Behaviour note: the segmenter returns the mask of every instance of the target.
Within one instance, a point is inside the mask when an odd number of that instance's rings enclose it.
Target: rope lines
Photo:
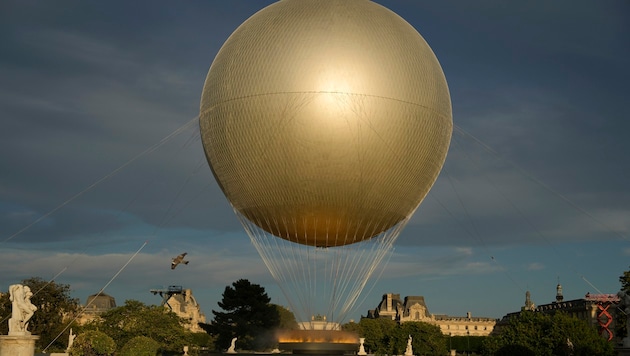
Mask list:
[[[144,156],[154,151],[197,122],[197,116],[188,122],[169,134],[158,142],[135,156],[120,166],[96,181],[51,210],[41,216],[34,221],[24,227],[6,238],[0,242],[0,245],[9,241],[21,234],[70,203],[84,194],[90,191],[100,184],[116,175],[125,168]]]
[[[506,163],[520,174],[534,183],[560,199],[578,212],[586,216],[609,232],[611,232],[623,239],[628,241],[628,238],[617,231],[614,230],[590,213],[576,204],[566,197],[521,168],[513,162],[502,157],[491,147],[458,126],[454,126],[454,133],[458,133],[465,138],[469,138],[496,159]],[[561,257],[560,251],[554,246],[546,235],[536,227],[532,220],[528,218],[523,210],[508,196],[488,174],[482,173],[484,177],[494,190],[499,193],[502,198],[509,203],[510,207],[516,211],[520,217],[535,233],[541,240],[549,246],[554,253]],[[458,222],[470,236],[475,237],[480,243],[483,248],[488,252],[488,247],[484,240],[475,227],[474,221],[472,230],[468,228],[436,197],[432,195],[454,220]],[[446,168],[442,169],[448,176],[450,184],[457,197],[460,204],[464,207],[465,214],[472,222],[473,220],[469,212],[465,207],[452,181],[451,176]],[[565,265],[585,282],[599,293],[603,293],[581,273],[566,261]],[[474,164],[478,172],[486,172],[478,166],[467,151],[462,149],[467,159]],[[504,270],[509,279],[522,290],[523,290],[505,268]],[[489,256],[493,262],[498,263],[494,256]]]
[[[247,219],[235,209],[235,212],[255,247],[286,298],[297,320],[310,321],[315,315],[326,316],[328,321],[342,323],[354,309],[357,301],[368,281],[386,257],[391,256],[394,242],[409,219],[406,219],[390,229],[370,239],[342,246],[325,248],[299,244],[276,236],[262,229],[255,223]],[[334,224],[330,224],[330,239],[359,238],[355,236],[336,236],[334,232]],[[274,222],[279,226],[290,222]]]
[[[624,240],[630,241],[630,238],[613,229],[605,223],[575,203],[569,199],[569,198],[555,190],[548,185],[538,179],[513,162],[501,156],[494,149],[460,127],[454,125],[454,130],[463,135],[470,138],[486,151],[499,160],[508,164],[524,176],[554,195],[579,212],[588,217],[606,230],[615,234],[620,238]]]
[[[159,141],[133,157],[117,168],[105,175],[82,190],[64,201],[60,204],[23,228],[9,236],[0,242],[1,245],[15,238],[43,220],[55,213],[81,196],[89,192],[102,183],[115,176],[123,170],[141,158],[152,153],[178,135],[192,127],[197,121],[199,117],[195,117],[166,136]],[[101,295],[104,291],[120,274],[148,243],[148,239],[142,245],[114,275],[96,295],[97,296]],[[36,295],[53,282],[81,257],[79,253],[76,258],[62,269],[40,289],[33,294]],[[94,301],[94,299],[88,302],[77,315],[61,332],[43,351],[46,351]],[[152,235],[153,237],[156,231],[177,214],[168,215],[173,211],[174,200],[169,206],[161,223],[156,228]],[[185,185],[189,182],[192,175],[196,174],[203,165],[198,163],[196,168],[186,180],[177,192],[177,196],[175,200],[179,197]],[[192,133],[182,148],[187,147],[200,137],[198,130]],[[130,207],[138,198],[141,192],[139,192],[127,203],[125,208],[119,211],[118,215],[120,215]],[[9,315],[1,322],[5,322]]]

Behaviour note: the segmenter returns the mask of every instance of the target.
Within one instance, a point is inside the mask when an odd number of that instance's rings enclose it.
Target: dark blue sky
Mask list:
[[[34,275],[68,284],[82,301],[103,287],[145,242],[149,242],[106,290],[122,304],[126,298],[159,303],[147,290],[175,283],[192,289],[209,318],[225,286],[242,277],[265,286],[274,302],[284,305],[284,300],[221,193],[204,159],[196,123],[202,86],[211,63],[223,42],[240,23],[272,1],[73,1],[55,2],[11,0],[0,3],[0,271],[0,289]],[[377,305],[383,292],[425,296],[430,313],[499,317],[520,308],[529,289],[536,304],[552,302],[558,278],[563,285],[566,299],[578,299],[588,292],[614,293],[619,289],[618,276],[630,267],[630,189],[628,84],[630,80],[630,4],[626,1],[434,1],[376,1],[402,16],[422,34],[437,55],[449,83],[456,129],[444,169],[434,188],[398,240],[387,269],[355,313],[355,319]],[[170,258],[188,250],[191,264],[171,272]]]

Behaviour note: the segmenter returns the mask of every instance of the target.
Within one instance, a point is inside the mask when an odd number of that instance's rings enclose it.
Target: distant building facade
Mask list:
[[[424,322],[438,326],[444,335],[459,336],[488,336],[493,330],[497,320],[493,318],[481,317],[472,317],[470,312],[465,316],[434,315],[430,313],[427,307],[423,296],[408,296],[403,299],[400,298],[400,294],[388,293],[383,295],[382,299],[376,309],[368,310],[367,318],[387,318],[402,323],[411,321]]]
[[[556,287],[556,296],[555,301],[537,306],[531,301],[531,296],[529,291],[526,292],[526,301],[520,312],[510,313],[504,316],[497,325],[495,331],[500,332],[501,327],[507,323],[511,317],[519,315],[522,311],[528,311],[539,312],[549,314],[560,311],[565,313],[570,316],[581,320],[585,320],[599,331],[600,335],[610,341],[615,340],[614,330],[616,329],[615,310],[619,306],[620,300],[618,294],[593,294],[587,293],[584,298],[565,301],[563,296],[562,287],[559,283]]]
[[[193,332],[206,332],[197,324],[206,322],[205,316],[201,311],[200,307],[193,295],[192,290],[179,287],[176,293],[169,294],[163,301],[164,307],[174,312],[179,317],[184,319],[187,323],[184,324],[184,327]],[[82,312],[76,320],[81,325],[94,320],[100,315],[109,310],[117,307],[115,298],[104,293],[97,293],[88,297],[85,306],[81,306]]]
[[[309,321],[298,322],[298,326],[300,330],[341,330],[340,324],[336,322],[328,322],[326,316],[319,315],[311,316],[311,320]]]
[[[201,311],[201,309],[194,296],[191,289],[182,289],[181,293],[173,294],[166,301],[164,305],[165,307],[170,309],[181,318],[187,321],[187,324],[183,325],[192,332],[205,332],[199,325],[199,323],[206,323],[206,317]]]

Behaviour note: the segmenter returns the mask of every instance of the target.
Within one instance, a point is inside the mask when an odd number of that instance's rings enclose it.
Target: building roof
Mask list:
[[[86,303],[87,310],[108,310],[116,307],[115,298],[107,294],[101,292],[88,296]]]

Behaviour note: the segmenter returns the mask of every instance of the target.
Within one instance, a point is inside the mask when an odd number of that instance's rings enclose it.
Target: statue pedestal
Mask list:
[[[25,335],[0,335],[0,356],[34,356],[35,346],[35,341],[39,339],[39,336],[34,336],[25,333]]]

